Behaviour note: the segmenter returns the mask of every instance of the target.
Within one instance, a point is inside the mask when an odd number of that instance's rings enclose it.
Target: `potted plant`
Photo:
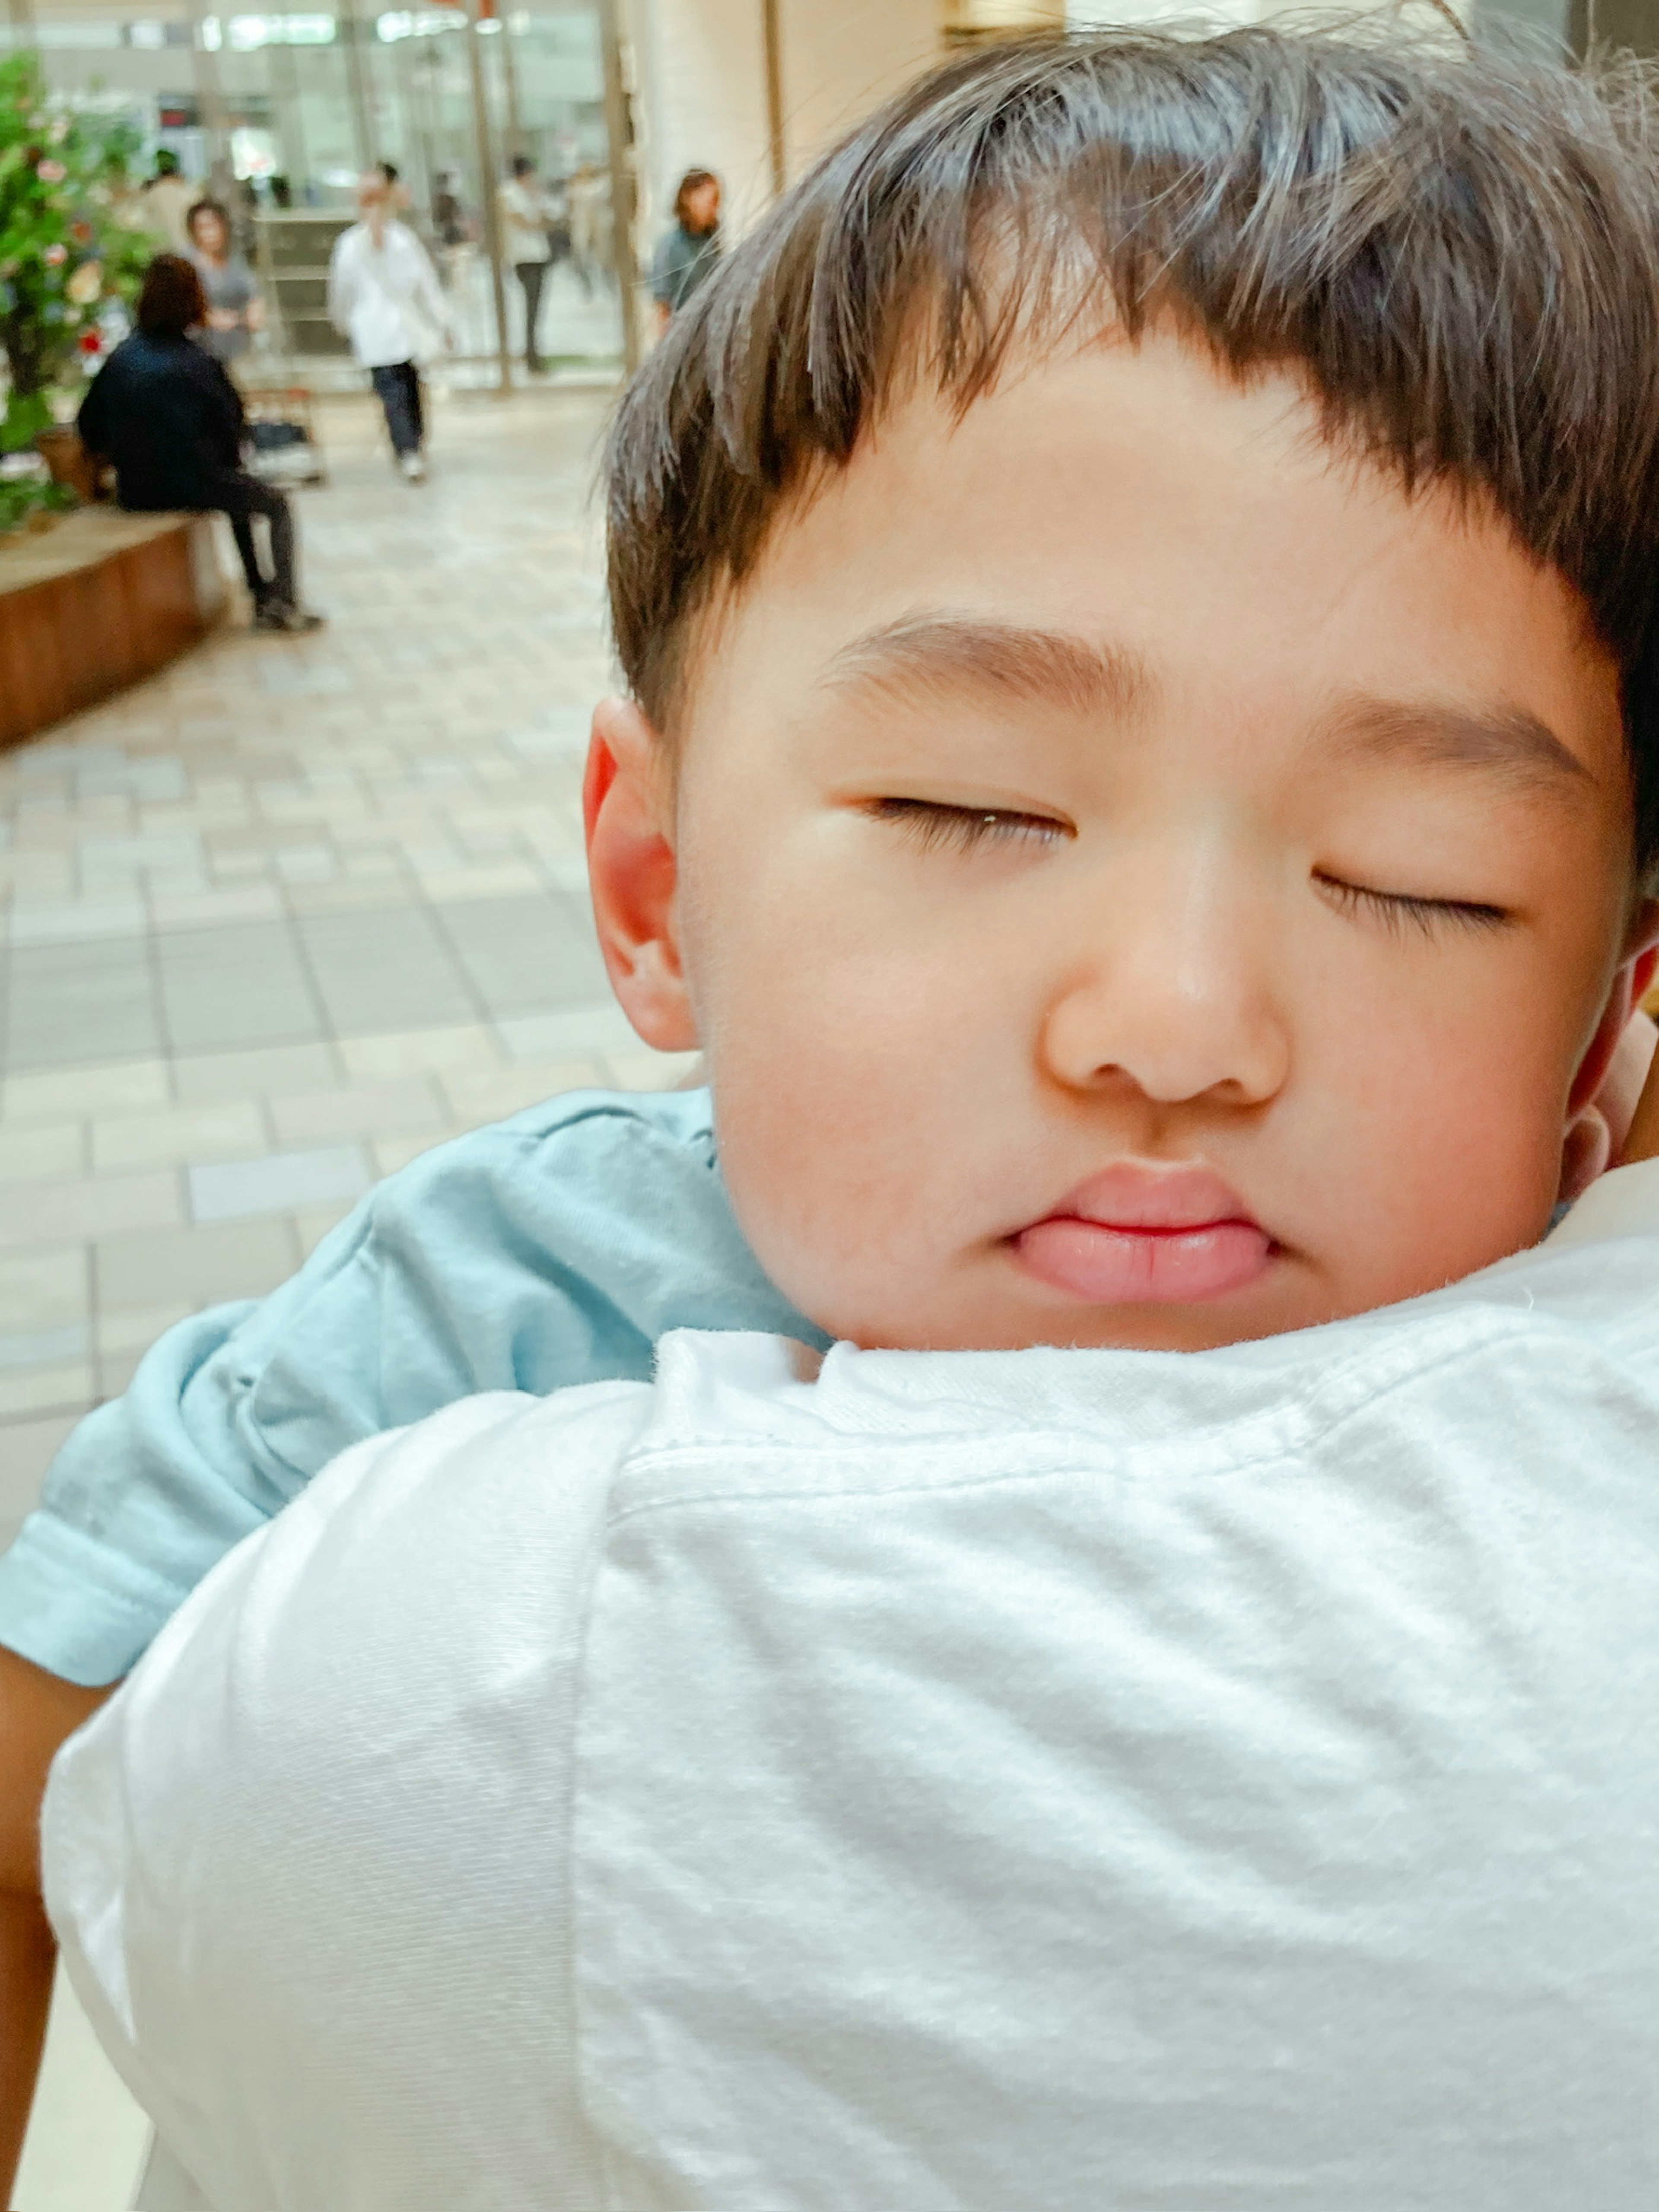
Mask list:
[[[60,514],[75,505],[74,494],[39,469],[37,473],[12,473],[0,466],[0,540],[51,526]]]
[[[100,313],[107,299],[131,295],[154,250],[153,241],[121,215],[129,202],[128,174],[138,147],[137,134],[126,121],[78,112],[55,100],[47,88],[38,54],[21,50],[0,60],[0,339],[9,374],[7,404],[0,426],[0,453],[26,447],[53,428],[52,393],[96,344]]]

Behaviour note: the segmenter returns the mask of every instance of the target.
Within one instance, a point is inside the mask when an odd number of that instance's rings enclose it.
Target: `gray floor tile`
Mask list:
[[[184,1106],[216,1103],[292,1091],[311,1092],[337,1081],[339,1073],[331,1044],[319,1041],[180,1058],[172,1064],[173,1082],[179,1103]]]
[[[33,1509],[50,1460],[76,1423],[77,1415],[58,1414],[46,1418],[0,1424],[0,1549],[4,1549],[27,1512]]]
[[[206,1054],[250,1048],[317,1041],[327,1032],[300,953],[286,922],[252,921],[214,929],[164,932],[155,939],[166,1033],[173,1052],[181,1055]]]
[[[459,965],[424,908],[402,906],[304,915],[297,922],[337,1036],[362,1035],[465,1023],[477,1019],[481,1011]]]
[[[192,1166],[186,1170],[192,1218],[202,1223],[280,1213],[356,1198],[368,1189],[374,1176],[367,1156],[361,1145],[347,1144],[276,1154],[245,1161],[214,1162]]]
[[[556,1082],[595,1080],[587,1049],[627,1033],[607,996],[582,902],[577,806],[587,705],[606,683],[593,530],[574,526],[607,393],[438,406],[437,466],[418,529],[406,489],[386,469],[372,408],[343,401],[325,429],[336,489],[307,506],[302,526],[310,586],[331,618],[325,634],[267,647],[230,623],[163,677],[0,761],[0,837],[13,899],[0,898],[0,1052],[17,1047],[0,1099],[0,1542],[21,1512],[70,1403],[117,1387],[158,1330],[197,1305],[260,1295],[289,1275],[328,1218],[456,1118],[441,1085],[464,1097],[466,1121],[504,1111]],[[182,1131],[196,1106],[268,1101],[282,1152],[271,1161],[250,1140],[228,1162],[180,1139],[203,1220],[189,1221],[185,1172],[87,1175],[86,1124],[144,1115]],[[198,891],[198,852],[246,869]]]
[[[637,1050],[640,1042],[619,1006],[611,999],[591,1006],[504,1019],[497,1026],[508,1057],[516,1062],[546,1062],[598,1052]]]
[[[7,964],[3,1065],[9,1072],[153,1055],[160,1048],[161,1038],[149,952],[142,939],[102,939],[80,943],[13,947]]]
[[[429,1077],[415,1075],[382,1084],[352,1086],[270,1101],[271,1119],[279,1145],[295,1147],[392,1134],[441,1134],[447,1132],[449,1122]]]
[[[264,1218],[195,1226],[100,1240],[94,1247],[94,1293],[100,1315],[174,1304],[191,1307],[263,1295],[295,1272],[300,1255],[290,1222],[284,1218]]]
[[[501,1019],[555,1011],[609,999],[610,989],[591,921],[557,894],[472,901],[442,907],[440,922],[453,941],[462,962],[492,1013]]]
[[[171,1170],[146,1173],[10,1188],[0,1212],[0,1246],[11,1249],[88,1241],[99,1235],[128,1230],[136,1231],[168,1227],[181,1218],[179,1178]]]
[[[28,1367],[60,1364],[86,1358],[89,1346],[89,1332],[85,1322],[55,1328],[30,1330],[20,1333],[0,1334],[0,1372]]]

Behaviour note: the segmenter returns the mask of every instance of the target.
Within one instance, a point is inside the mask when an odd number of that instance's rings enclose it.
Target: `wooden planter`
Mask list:
[[[81,509],[42,535],[21,534],[0,542],[0,745],[25,738],[155,672],[199,640],[222,615],[226,599],[209,516],[192,514],[129,514],[102,507]]]

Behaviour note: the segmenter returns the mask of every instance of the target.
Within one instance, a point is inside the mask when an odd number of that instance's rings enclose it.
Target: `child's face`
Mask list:
[[[1626,1012],[1632,951],[1628,805],[1617,675],[1564,581],[1518,551],[1505,527],[1440,492],[1409,501],[1391,478],[1334,454],[1290,377],[1240,390],[1169,337],[1035,365],[955,421],[931,398],[909,402],[776,529],[757,572],[703,627],[670,802],[632,709],[602,709],[590,791],[596,901],[617,988],[644,1035],[708,1054],[728,1189],[757,1254],[781,1288],[828,1331],[870,1345],[953,1347],[1055,1342],[1189,1349],[1285,1330],[1388,1303],[1468,1273],[1540,1235],[1561,1183],[1564,1127],[1595,1086]]]

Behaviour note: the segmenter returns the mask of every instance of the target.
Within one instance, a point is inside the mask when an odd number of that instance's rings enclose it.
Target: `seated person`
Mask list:
[[[176,1348],[89,1437],[187,1440],[254,1434],[263,1471],[220,1524],[299,1501],[209,1577],[122,1693],[58,1760],[44,1831],[53,1910],[78,1988],[207,2203],[216,2207],[1109,2205],[1430,2209],[1647,2204],[1659,2172],[1647,2106],[1659,1917],[1650,1874],[1655,1271],[1649,1170],[1605,1180],[1541,1252],[1529,1249],[1607,1160],[1606,1083],[1652,963],[1659,777],[1651,676],[1659,194],[1628,106],[1565,72],[1255,32],[1197,43],[1122,36],[975,54],[906,94],[817,169],[693,301],[629,394],[611,448],[612,608],[632,696],[598,713],[587,798],[595,907],[617,994],[647,1042],[708,1053],[727,1218],[714,1201],[706,1101],[567,1103],[556,1119],[588,1169],[540,1308],[514,1275],[422,1270],[417,1212],[459,1253],[514,1241],[477,1149],[428,1168],[373,1224],[384,1327],[369,1350],[360,1220],[310,1281],[191,1364]],[[549,1316],[595,1347],[586,1389],[476,1399],[307,1479],[377,1356],[408,1415],[441,1403],[453,1372],[534,1381]],[[63,1559],[99,1558],[91,1444],[44,1526]],[[729,1328],[747,1304],[766,1334],[673,1338],[651,1383],[635,1353],[670,1314]],[[544,1161],[544,1111],[492,1140]]]
[[[87,450],[114,464],[118,503],[133,511],[220,510],[228,516],[253,605],[256,629],[302,635],[319,628],[322,618],[298,605],[294,521],[287,497],[242,467],[244,411],[240,398],[221,362],[187,334],[209,326],[210,307],[196,266],[179,255],[160,254],[150,264],[137,308],[137,330],[117,347],[94,378],[79,411],[78,429]],[[271,572],[266,578],[258,562],[251,524],[262,516],[269,527]]]

